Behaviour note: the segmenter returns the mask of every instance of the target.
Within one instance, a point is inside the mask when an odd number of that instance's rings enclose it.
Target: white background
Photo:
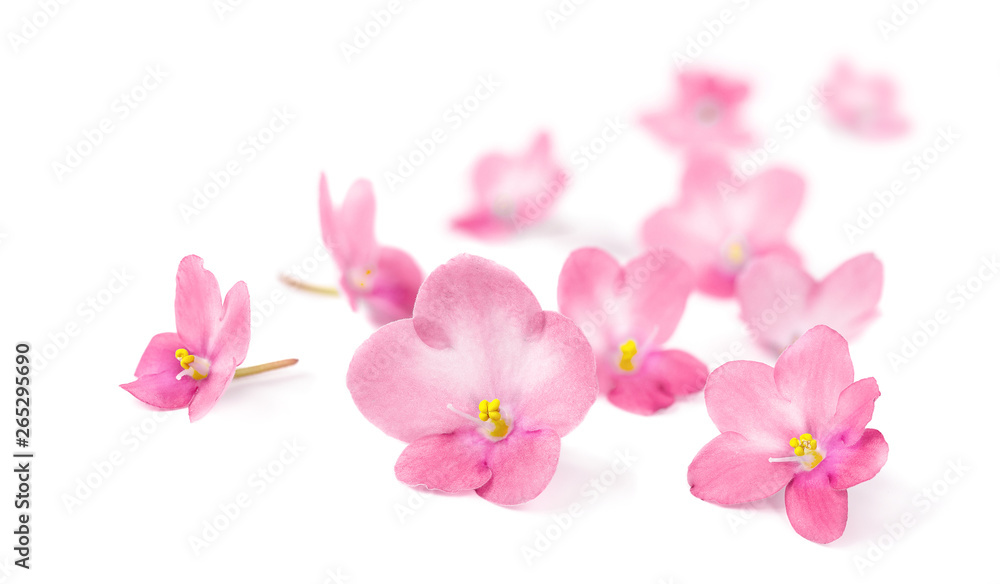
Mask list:
[[[206,582],[327,582],[444,581],[557,582],[983,581],[997,549],[996,375],[997,282],[988,282],[960,309],[946,298],[997,251],[998,7],[992,2],[927,2],[886,39],[878,27],[894,10],[889,1],[707,3],[591,0],[553,29],[545,15],[557,2],[403,1],[401,12],[349,63],[341,49],[385,2],[247,2],[220,18],[211,2],[70,2],[16,52],[9,41],[40,8],[33,0],[9,0],[1,11],[0,256],[3,272],[0,356],[13,367],[14,343],[26,340],[56,356],[33,376],[32,571],[13,568],[9,581]],[[301,265],[317,283],[334,283],[336,270],[319,246],[315,187],[324,169],[337,199],[358,176],[376,182],[379,240],[411,251],[426,272],[462,251],[490,257],[518,272],[547,309],[554,309],[557,274],[569,251],[597,244],[625,259],[639,252],[638,225],[651,211],[675,198],[682,162],[635,123],[640,111],[658,106],[674,89],[672,59],[725,8],[734,16],[695,64],[753,81],[747,119],[758,136],[781,144],[772,162],[793,166],[808,179],[807,201],[791,235],[813,273],[821,276],[852,255],[873,250],[887,265],[881,316],[851,347],[857,376],[876,376],[883,392],[872,423],[890,442],[890,459],[877,478],[850,490],[850,519],[843,538],[825,547],[803,540],[787,523],[780,494],[756,507],[726,509],[689,495],[685,469],[697,450],[716,434],[699,395],[651,418],[635,417],[599,400],[582,426],[565,438],[558,472],[543,495],[518,509],[500,508],[473,496],[419,496],[394,480],[393,465],[403,446],[363,420],[344,386],[347,363],[372,327],[341,300],[289,292],[275,276]],[[191,425],[184,410],[159,417],[122,390],[151,335],[173,329],[174,272],[182,255],[199,253],[225,289],[242,278],[259,304],[278,291],[284,298],[255,328],[247,364],[298,356],[295,369],[234,383],[207,418]],[[468,169],[487,150],[521,151],[540,128],[551,130],[557,154],[565,163],[617,116],[629,127],[574,183],[547,223],[507,244],[483,244],[448,231],[448,221],[470,201]],[[843,55],[863,70],[891,73],[914,126],[904,139],[866,143],[835,130],[817,113],[789,139],[775,129]],[[670,346],[688,350],[714,367],[733,343],[748,344],[733,303],[694,297]],[[394,191],[382,176],[436,127],[446,128],[447,141]],[[861,237],[850,243],[842,227],[896,178],[908,189]],[[199,214],[186,221],[179,209],[234,158],[244,170]],[[188,541],[242,492],[252,501],[207,549],[196,555]],[[77,168],[58,180],[52,166],[105,117],[114,128]],[[888,356],[940,309],[949,319],[910,362],[894,370]],[[915,182],[903,173],[903,165],[949,126],[961,137]],[[283,106],[296,118],[251,162],[237,149]],[[490,74],[501,86],[456,130],[442,116]],[[115,101],[143,80],[148,66],[168,75],[124,120]],[[278,457],[286,440],[305,448],[262,493],[250,477]],[[581,488],[608,470],[619,451],[638,458],[595,502]],[[4,528],[13,527],[14,476],[8,472],[0,483]],[[560,536],[529,566],[522,553],[547,530]],[[553,527],[553,516],[578,502],[585,511],[566,530]],[[104,291],[117,269],[133,278],[117,295]],[[886,529],[906,512],[917,522],[893,539]],[[111,300],[98,314],[80,306],[90,297]],[[12,535],[0,537],[0,557],[12,561]],[[949,486],[950,462],[972,468]],[[12,410],[4,409],[4,435],[13,434]],[[865,556],[878,559],[861,574],[855,562]],[[77,333],[57,348],[55,339],[69,327]],[[769,359],[749,346],[738,358]],[[3,399],[14,400],[9,369]],[[91,473],[118,462],[101,481]],[[920,492],[938,488],[933,504]],[[88,477],[98,488],[78,490]]]

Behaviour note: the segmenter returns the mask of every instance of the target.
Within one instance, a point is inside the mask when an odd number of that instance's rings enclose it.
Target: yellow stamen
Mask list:
[[[625,344],[621,345],[620,349],[622,352],[622,357],[619,365],[622,370],[626,371],[630,371],[634,370],[634,366],[631,360],[637,353],[637,347],[634,340],[628,340]]]
[[[198,381],[206,378],[206,375],[203,374],[196,369],[191,367],[196,358],[195,356],[190,354],[185,348],[180,348],[175,351],[175,358],[179,361],[182,368],[186,370],[191,369],[191,376],[193,380]]]
[[[746,258],[746,254],[743,245],[738,242],[731,242],[726,249],[726,256],[730,263],[737,266],[742,265]]]
[[[801,462],[810,470],[818,466],[824,457],[821,453],[817,451],[818,443],[809,433],[803,433],[797,438],[792,438],[789,442],[790,446],[794,448],[794,453],[796,457],[801,457],[809,455],[810,459],[805,459]]]
[[[494,429],[488,434],[493,437],[501,438],[506,436],[510,428],[503,419],[500,410],[499,399],[495,399],[491,401],[482,400],[479,405],[479,418],[483,421],[492,421],[494,425]]]

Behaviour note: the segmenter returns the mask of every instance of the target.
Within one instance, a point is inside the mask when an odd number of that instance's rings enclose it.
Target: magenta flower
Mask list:
[[[895,87],[889,77],[879,76],[862,77],[845,61],[836,66],[825,88],[827,94],[826,107],[833,121],[841,127],[862,137],[877,139],[893,138],[904,134],[908,129],[908,121],[897,111]]]
[[[181,260],[176,277],[175,315],[177,331],[154,335],[140,359],[135,375],[138,379],[120,386],[145,403],[161,409],[176,409],[188,407],[190,421],[197,421],[208,413],[231,382],[238,366],[244,361],[249,347],[251,311],[249,294],[245,282],[237,282],[228,292],[223,303],[217,280],[212,273],[204,268],[201,257],[190,255]]]
[[[556,470],[561,438],[580,423],[598,395],[594,357],[584,335],[567,317],[543,310],[532,293],[512,272],[488,260],[462,254],[431,273],[420,289],[412,318],[396,321],[377,330],[356,352],[347,373],[347,386],[362,415],[390,436],[409,443],[394,466],[397,478],[406,484],[449,492],[474,490],[483,498],[502,505],[520,504],[536,497],[546,487]]]
[[[778,353],[815,325],[824,324],[840,332],[848,339],[860,333],[876,315],[883,284],[883,265],[873,254],[863,254],[847,261],[819,282],[815,280],[797,264],[779,256],[773,256],[753,260],[736,280],[736,296],[741,308],[741,318],[748,324],[751,335],[762,345]]]
[[[721,434],[700,450],[688,468],[688,479],[692,494],[701,499],[723,505],[741,504],[769,497],[785,487],[785,510],[796,533],[816,543],[829,543],[843,535],[848,517],[848,488],[873,478],[886,462],[889,447],[879,430],[867,429],[880,391],[874,377],[856,381],[846,340],[827,326],[813,327],[781,354],[774,368],[759,362],[737,361],[724,364],[710,374],[704,391],[708,413]]]
[[[472,208],[453,222],[455,228],[480,238],[500,238],[508,236],[538,222],[549,213],[554,202],[564,191],[568,178],[566,173],[553,157],[550,138],[546,133],[540,133],[527,152],[519,156],[511,156],[500,153],[490,153],[479,159],[473,171],[474,202]]]
[[[745,146],[751,142],[751,134],[743,128],[741,116],[741,105],[750,92],[746,83],[703,72],[685,72],[678,75],[678,94],[673,103],[668,104],[661,111],[646,113],[640,119],[641,123],[660,140],[669,145],[693,152],[702,152],[724,150]]]
[[[680,202],[656,211],[643,225],[642,236],[647,247],[669,249],[694,269],[697,288],[707,294],[722,297],[733,296],[735,278],[750,259],[771,254],[779,254],[798,262],[798,254],[787,244],[787,232],[802,203],[805,186],[804,180],[795,172],[780,167],[765,170],[737,185],[723,157],[698,157],[691,159],[682,181]]]
[[[377,245],[374,233],[375,200],[371,182],[359,179],[352,185],[339,209],[333,205],[324,173],[321,177],[319,203],[322,234],[324,243],[340,269],[341,285],[353,310],[357,310],[359,304],[363,305],[371,322],[377,326],[412,316],[413,307],[418,289],[423,279],[422,271],[411,256],[400,249]]]
[[[671,405],[677,396],[693,393],[702,390],[707,374],[706,365],[684,351],[660,349],[674,332],[694,285],[693,273],[685,264],[670,254],[660,251],[650,251],[629,262],[623,269],[607,252],[594,248],[575,250],[566,261],[559,276],[558,299],[560,311],[579,325],[590,342],[597,361],[597,372],[601,388],[613,404],[632,413],[650,415]]]

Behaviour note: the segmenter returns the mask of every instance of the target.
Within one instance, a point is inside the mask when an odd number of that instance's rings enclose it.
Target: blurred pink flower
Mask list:
[[[516,505],[537,497],[555,473],[562,437],[579,424],[599,394],[593,353],[584,335],[567,317],[542,310],[534,295],[514,273],[492,262],[475,256],[460,255],[432,272],[420,289],[412,319],[399,320],[382,327],[358,348],[347,372],[347,386],[362,414],[388,435],[409,443],[394,466],[397,478],[406,484],[449,492],[474,490],[482,497],[500,505]]]
[[[175,315],[177,331],[154,335],[140,359],[135,375],[138,379],[120,386],[145,403],[161,409],[176,409],[188,407],[190,421],[197,421],[208,413],[231,382],[237,367],[244,361],[249,347],[251,312],[249,295],[245,282],[237,282],[228,292],[223,303],[218,282],[211,272],[203,268],[203,260],[194,254],[181,259],[176,278]]]
[[[869,253],[855,257],[845,262],[821,281],[816,281],[797,264],[778,256],[765,257],[751,262],[736,280],[736,296],[741,308],[741,316],[748,325],[752,336],[762,345],[778,353],[798,338],[802,333],[816,325],[823,324],[835,329],[849,339],[860,333],[877,314],[877,307],[883,288],[883,265],[875,256]]]
[[[701,449],[687,469],[692,494],[701,499],[723,505],[738,505],[772,496],[785,486],[785,509],[795,532],[816,543],[829,543],[843,535],[848,517],[848,488],[873,478],[886,463],[889,445],[878,430],[866,429],[880,393],[874,377],[856,381],[846,340],[827,326],[818,326],[808,331],[780,355],[774,368],[759,362],[737,361],[724,364],[709,375],[704,394],[708,412],[721,434]]]
[[[341,271],[341,285],[354,311],[360,303],[366,308],[370,321],[377,326],[411,316],[417,292],[423,278],[420,268],[411,256],[400,249],[377,245],[374,233],[375,200],[371,182],[359,179],[351,186],[340,208],[333,206],[324,174],[320,182],[319,210],[323,240]]]
[[[706,365],[684,351],[659,349],[674,332],[694,286],[694,279],[690,268],[669,253],[658,251],[647,252],[622,267],[607,253],[597,248],[583,248],[573,252],[566,261],[559,276],[558,299],[560,311],[579,325],[590,342],[597,360],[597,370],[601,388],[613,404],[632,413],[650,415],[671,405],[677,396],[701,391],[707,375]]]
[[[707,294],[722,297],[733,296],[735,278],[750,259],[771,254],[779,254],[798,262],[798,255],[787,243],[786,234],[802,203],[805,185],[801,176],[790,170],[779,168],[766,169],[737,186],[724,159],[716,156],[698,156],[691,159],[682,181],[680,199],[676,204],[661,209],[648,218],[642,229],[642,237],[648,249],[664,248],[673,252],[694,269],[697,288]]]
[[[500,153],[490,153],[479,159],[473,171],[474,204],[471,209],[453,221],[454,227],[471,235],[482,238],[500,238],[509,236],[538,222],[549,213],[554,202],[564,191],[568,178],[567,174],[553,158],[550,138],[546,133],[540,133],[527,152],[519,156],[512,156]]]
[[[908,122],[896,109],[896,90],[891,80],[884,76],[873,76],[861,77],[846,61],[837,65],[825,87],[827,95],[826,106],[834,122],[841,127],[862,137],[877,139],[892,138],[904,134],[908,129]]]
[[[719,151],[744,146],[751,142],[751,134],[744,129],[741,117],[741,107],[749,92],[749,87],[746,83],[703,72],[683,72],[678,75],[678,93],[674,101],[659,111],[647,113],[641,116],[640,122],[659,139],[669,145],[693,152]]]

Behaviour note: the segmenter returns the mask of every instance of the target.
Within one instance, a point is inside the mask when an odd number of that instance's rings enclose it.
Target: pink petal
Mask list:
[[[661,345],[671,337],[685,309],[687,301],[694,288],[694,276],[692,270],[680,259],[662,250],[648,252],[629,262],[624,269],[624,283],[633,294],[628,302],[630,331],[644,340],[651,338],[650,345]]]
[[[500,505],[517,505],[531,500],[538,496],[550,482],[556,470],[560,449],[560,436],[555,432],[546,428],[531,432],[513,432],[506,438],[495,443],[487,455],[487,462],[493,477],[476,491],[484,499]]]
[[[630,412],[642,415],[650,415],[671,405],[676,397],[700,391],[704,386],[708,372],[706,366],[694,357],[682,351],[669,350],[652,352],[646,355],[639,371],[632,374],[621,374],[616,377],[614,386],[608,395],[609,401],[618,407]]]
[[[228,361],[216,360],[212,365],[209,375],[204,379],[197,382],[197,390],[189,405],[189,418],[192,423],[204,417],[213,407],[232,380],[237,365],[234,358]]]
[[[751,250],[765,251],[773,246],[783,244],[786,239],[788,229],[800,209],[805,194],[805,182],[801,175],[790,170],[779,168],[771,168],[753,177],[749,181],[727,200],[727,206],[734,230],[746,237]]]
[[[487,239],[498,239],[510,235],[512,228],[511,222],[500,218],[487,209],[475,209],[463,215],[454,219],[452,225],[456,229],[478,238]]]
[[[788,484],[785,493],[786,512],[793,527],[798,534],[811,541],[824,544],[829,543],[839,538],[845,530],[848,516],[848,497],[846,489],[836,489],[831,485],[828,475],[817,471],[801,472]]]
[[[196,389],[196,384],[191,378],[186,376],[176,380],[177,371],[164,371],[159,373],[153,373],[142,375],[135,381],[121,385],[121,387],[143,402],[157,408],[166,409],[177,409],[187,406],[191,401]]]
[[[845,262],[820,282],[812,300],[812,314],[822,320],[809,324],[825,324],[833,328],[846,337],[851,337],[859,333],[877,313],[877,306],[882,293],[883,281],[883,264],[872,254],[863,254]]]
[[[789,450],[788,441],[806,431],[801,412],[779,393],[774,380],[774,370],[765,364],[751,361],[733,361],[724,364],[710,373],[705,386],[705,397],[708,414],[721,432],[735,432],[745,437],[758,447],[769,449],[770,456],[781,456]]]
[[[203,258],[190,254],[181,260],[176,277],[175,316],[177,332],[184,343],[183,347],[193,354],[207,354],[212,337],[218,326],[223,313],[220,288],[214,275],[203,267]]]
[[[457,257],[430,274],[418,293],[413,319],[393,322],[376,331],[357,351],[348,370],[348,387],[361,412],[385,433],[408,442],[429,434],[446,434],[471,423],[448,409],[449,403],[465,414],[474,414],[481,399],[498,399],[515,426],[523,430],[550,428],[562,436],[580,422],[598,394],[593,352],[582,333],[571,321],[556,313],[544,312],[526,286],[509,270],[482,258],[466,255]]]
[[[881,469],[887,461],[889,447],[883,436],[878,430],[866,429],[859,440],[852,446],[839,449],[830,454],[823,462],[822,466],[826,467],[829,474],[831,486],[836,489],[846,489],[873,478]]]
[[[163,372],[172,372],[174,376],[181,371],[181,366],[175,355],[176,350],[183,347],[183,343],[177,333],[160,333],[153,337],[141,357],[135,373],[136,378]]]
[[[425,436],[409,444],[400,455],[395,466],[395,473],[398,480],[410,486],[422,486],[451,493],[479,488],[491,478],[492,472],[486,464],[486,455],[489,447],[484,438],[469,432]]]
[[[881,395],[876,380],[872,378],[865,378],[855,382],[843,390],[839,396],[834,416],[825,427],[817,430],[817,435],[823,438],[826,443],[851,446],[860,439],[872,417],[876,399]]]
[[[572,252],[565,262],[559,275],[557,293],[559,310],[581,327],[594,347],[595,352],[602,353],[609,347],[610,339],[616,331],[607,321],[613,317],[606,308],[611,307],[616,313],[619,309],[619,290],[622,284],[623,272],[617,261],[609,254],[599,248],[582,248]]]
[[[321,227],[324,243],[337,263],[342,272],[355,268],[364,270],[374,264],[376,245],[374,234],[375,199],[372,184],[367,180],[359,179],[348,190],[340,209],[335,207],[330,196],[325,175],[321,176],[319,203]]]
[[[767,460],[775,454],[768,449],[752,442],[736,432],[724,432],[710,442],[698,452],[688,469],[687,479],[693,495],[703,500],[725,505],[741,504],[769,497],[779,491],[791,480],[801,465],[797,463],[772,463]]]
[[[747,324],[751,335],[764,346],[776,352],[780,352],[800,336],[804,331],[803,325],[812,325],[821,323],[804,323],[807,304],[815,284],[814,280],[796,264],[788,261],[779,256],[768,256],[752,260],[736,279],[736,296],[740,305],[741,317]]]
[[[222,311],[222,319],[213,338],[212,345],[209,351],[211,361],[219,360],[225,363],[231,360],[237,365],[242,364],[245,359],[249,346],[251,331],[251,303],[246,283],[241,281],[235,284],[226,295]]]
[[[818,430],[833,418],[841,392],[854,382],[854,373],[847,342],[840,334],[826,326],[821,325],[812,328],[784,351],[778,359],[774,369],[774,380],[781,395],[804,413],[807,431]]]
[[[378,260],[370,292],[364,298],[369,311],[369,318],[378,327],[392,321],[412,317],[414,305],[419,288],[423,280],[423,274],[413,258],[404,251],[389,247],[381,247],[378,251]]]

